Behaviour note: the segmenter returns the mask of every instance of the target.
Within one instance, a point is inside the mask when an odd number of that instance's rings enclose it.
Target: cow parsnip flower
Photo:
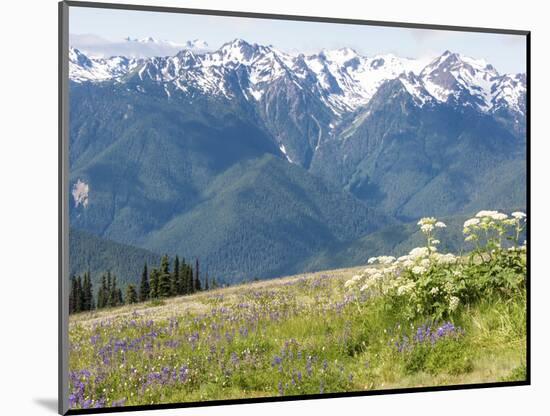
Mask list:
[[[449,300],[449,310],[451,311],[455,311],[457,308],[460,302],[460,300],[459,298],[455,296],[451,296]]]
[[[484,210],[480,210],[476,215],[477,218],[490,217],[491,217],[496,214],[498,214],[498,211]]]
[[[422,274],[426,272],[426,269],[424,267],[420,266],[415,266],[410,270],[415,274]]]
[[[426,257],[429,253],[429,249],[426,247],[416,247],[409,252],[409,255],[410,259],[418,259],[424,257]]]
[[[434,225],[432,224],[424,224],[420,226],[421,231],[424,233],[428,233],[434,230]]]
[[[464,222],[464,228],[467,228],[479,225],[480,222],[479,218],[470,218]]]
[[[379,256],[378,259],[379,263],[384,264],[389,264],[393,263],[396,259],[395,257],[391,256]]]
[[[351,286],[355,285],[356,282],[352,280],[348,280],[344,283],[344,287],[347,288],[351,287]]]
[[[423,217],[425,218],[421,218],[418,222],[417,225],[421,226],[424,225],[435,225],[437,221],[437,219],[433,217]]]

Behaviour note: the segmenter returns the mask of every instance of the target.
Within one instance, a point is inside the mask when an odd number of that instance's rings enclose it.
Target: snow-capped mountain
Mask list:
[[[138,67],[142,61],[138,59],[118,56],[109,58],[90,58],[78,49],[71,48],[69,52],[69,75],[70,79],[76,82],[92,81],[97,82],[113,80],[118,80]]]
[[[505,106],[513,111],[523,114],[524,108],[520,102],[525,100],[525,78],[520,75],[500,75],[492,65],[483,60],[477,60],[446,51],[422,70],[420,76],[424,85],[431,95],[439,102],[448,102],[452,101],[472,106],[478,108],[482,111],[492,111]]]
[[[137,72],[141,80],[147,78],[159,83],[168,83],[182,92],[196,91],[223,96],[229,98],[240,95],[259,101],[268,86],[278,79],[288,77],[300,87],[316,93],[325,104],[337,117],[366,105],[386,80],[399,79],[420,106],[432,101],[442,103],[455,103],[472,106],[484,112],[488,112],[505,107],[523,115],[525,94],[525,79],[523,74],[502,75],[491,65],[483,60],[471,58],[447,51],[432,60],[403,58],[390,54],[366,57],[349,48],[326,50],[310,55],[291,55],[270,46],[252,44],[240,39],[236,39],[213,51],[205,51],[208,45],[201,40],[188,41],[182,48],[181,52],[171,57],[136,60],[117,57],[98,59],[89,58],[76,49],[70,49],[71,79],[76,82],[90,81],[97,82],[111,80],[120,81],[125,75]],[[234,91],[228,80],[237,73],[241,91]],[[131,40],[127,41],[154,43],[160,42],[152,38]]]
[[[198,98],[210,100],[226,100],[241,108],[241,114],[255,114],[269,133],[285,159],[308,168],[326,143],[335,140],[345,140],[366,121],[372,123],[370,104],[374,97],[383,94],[378,103],[400,97],[423,111],[443,106],[452,109],[472,110],[481,114],[494,115],[520,133],[524,129],[526,88],[525,74],[501,74],[489,63],[447,51],[431,59],[410,59],[389,54],[366,57],[349,48],[323,50],[316,54],[289,54],[271,46],[249,43],[241,39],[236,39],[213,51],[198,50],[195,46],[205,46],[200,40],[190,41],[174,56],[145,58],[129,58],[118,56],[107,58],[93,58],[74,48],[70,50],[70,79],[77,83],[103,83],[108,81],[140,94],[152,94],[175,103],[190,102]],[[129,42],[156,43],[153,37]],[[384,88],[388,83],[392,84],[391,88]]]

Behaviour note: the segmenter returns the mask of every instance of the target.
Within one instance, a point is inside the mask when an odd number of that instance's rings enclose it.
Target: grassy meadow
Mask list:
[[[70,350],[70,404],[72,408],[104,407],[278,396],[286,396],[413,387],[524,380],[526,376],[526,342],[525,247],[520,248],[517,239],[508,247],[494,246],[499,230],[521,231],[523,217],[500,218],[493,214],[465,224],[465,235],[479,236],[471,253],[460,257],[437,253],[435,233],[445,225],[430,218],[418,223],[427,238],[427,244],[398,259],[382,256],[360,267],[311,273],[217,289],[191,295],[71,315],[69,326]]]

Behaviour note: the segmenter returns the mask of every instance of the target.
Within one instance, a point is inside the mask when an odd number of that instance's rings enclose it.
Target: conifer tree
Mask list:
[[[201,286],[199,268],[199,261],[197,257],[195,264],[195,278],[194,291],[196,292],[201,291]]]
[[[106,299],[107,287],[106,276],[107,275],[103,274],[101,280],[101,285],[98,289],[97,300],[97,308],[100,309],[105,307],[106,305]]]
[[[150,295],[150,287],[147,268],[147,263],[145,263],[141,278],[139,296],[139,300],[142,302],[148,300]]]
[[[150,299],[154,299],[159,297],[159,272],[158,270],[154,268],[151,272],[150,279]]]
[[[104,308],[106,307],[108,302],[109,288],[107,281],[107,277],[108,276],[104,275],[102,281],[102,285],[103,299],[102,308]]]
[[[113,283],[112,276],[110,271],[108,271],[107,274],[107,282],[105,296],[105,305],[106,307],[110,306],[111,296],[111,295],[113,288]]]
[[[122,305],[124,304],[124,300],[121,288],[117,288],[116,293],[117,305]]]
[[[87,274],[86,271],[83,275],[81,283],[82,284],[81,305],[81,309],[82,311],[86,311],[88,306],[87,297],[87,287],[88,281]]]
[[[76,279],[76,294],[75,292],[76,305],[75,312],[79,312],[83,310],[83,299],[82,280],[80,274]]]
[[[171,296],[171,291],[172,287],[171,280],[171,276],[169,270],[169,263],[168,256],[164,255],[161,260],[159,282],[159,286],[158,291],[159,293],[159,297],[165,298]]]
[[[132,284],[128,284],[126,292],[126,304],[130,304],[137,303],[138,299],[138,296],[134,285]]]
[[[110,290],[109,295],[109,300],[108,304],[110,307],[114,307],[119,305],[119,301],[121,296],[119,296],[119,290],[117,287],[116,277],[114,274],[112,277]],[[109,273],[108,277],[108,281],[109,281],[110,275]]]
[[[179,276],[179,287],[178,294],[182,295],[186,294],[188,290],[187,275],[187,267],[188,267],[185,261],[185,257],[184,259],[183,256],[179,263],[180,267]]]
[[[84,274],[82,293],[83,301],[83,310],[88,311],[92,310],[94,307],[93,292],[90,274],[89,271]]]
[[[205,274],[205,279],[204,290],[207,291],[209,290],[209,284],[208,277],[208,273]]]
[[[87,274],[88,279],[87,280],[86,294],[87,304],[88,310],[92,310],[95,309],[95,301],[93,293],[93,285],[90,271],[88,271]]]
[[[77,292],[76,283],[76,276],[72,275],[70,281],[71,285],[69,297],[69,312],[70,314],[75,313],[76,309],[76,290]]]
[[[185,283],[186,281],[185,288],[185,294],[190,294],[194,293],[194,283],[193,270],[191,266],[186,264],[185,271]]]
[[[180,266],[179,257],[176,255],[174,262],[174,266],[173,271],[171,277],[171,294],[174,296],[181,294],[180,273]]]

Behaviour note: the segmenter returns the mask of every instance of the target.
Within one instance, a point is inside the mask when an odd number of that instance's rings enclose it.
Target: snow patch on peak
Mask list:
[[[498,110],[501,108],[509,108],[514,111],[523,115],[525,114],[526,82],[525,74],[517,74],[513,75],[504,75],[497,80],[493,86],[491,103],[494,111]]]
[[[350,60],[355,58],[359,56],[355,50],[351,48],[344,47],[344,48],[335,49],[329,50],[324,50],[319,54],[328,60],[339,65],[343,65]]]
[[[127,57],[116,56],[109,58],[92,58],[75,48],[69,49],[69,78],[75,82],[91,81],[96,82],[115,79],[116,80],[135,68],[139,65],[140,60],[125,58]]]
[[[482,59],[476,59],[447,51],[442,55],[436,58],[421,71],[421,77],[427,90],[440,102],[447,102],[451,99],[471,106],[485,112],[491,111],[495,103],[495,95],[498,89],[498,85],[502,78],[494,67]]]
[[[407,74],[402,74],[399,78],[399,80],[406,90],[413,98],[416,103],[421,107],[431,100],[432,98],[428,92],[424,87],[420,79],[411,72]]]

